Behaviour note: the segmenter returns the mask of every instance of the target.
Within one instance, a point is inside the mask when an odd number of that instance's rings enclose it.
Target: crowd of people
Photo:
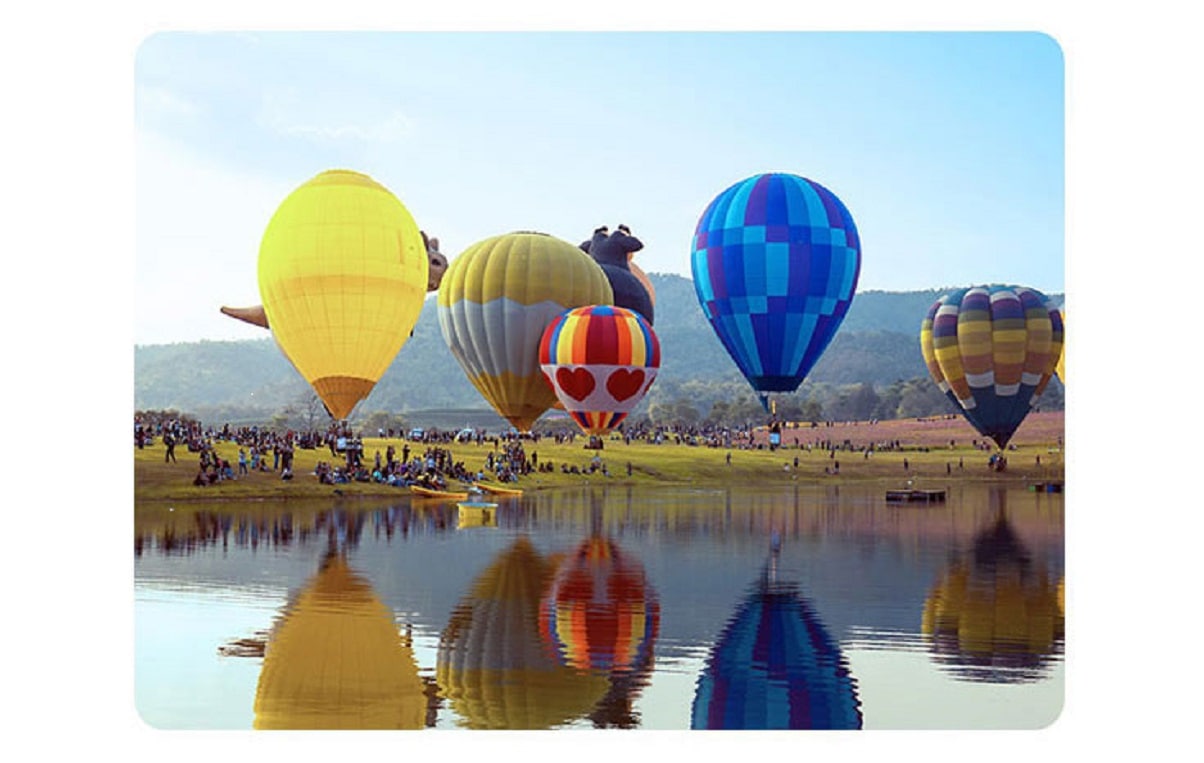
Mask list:
[[[584,447],[596,453],[586,465],[540,461],[536,449],[543,438],[559,444],[573,444],[582,433],[563,427],[521,435],[514,432],[487,433],[483,430],[415,430],[404,438],[402,432],[388,429],[388,439],[401,438],[399,444],[389,443],[383,453],[378,449],[370,459],[364,453],[363,435],[341,424],[322,430],[279,432],[259,426],[207,428],[191,417],[136,413],[134,424],[135,447],[142,449],[158,440],[164,444],[164,460],[177,463],[177,445],[198,458],[193,484],[202,487],[247,477],[252,473],[273,474],[292,481],[295,450],[329,449],[330,458],[319,461],[309,476],[324,484],[336,485],[354,482],[368,482],[398,487],[418,486],[444,490],[450,485],[486,480],[509,484],[535,472],[611,476],[611,471],[599,454],[605,450],[604,438],[589,437]],[[857,454],[868,460],[877,451],[929,451],[931,446],[905,445],[898,440],[864,443],[830,437],[831,427],[771,423],[769,443],[750,426],[680,425],[653,425],[646,422],[629,422],[606,438],[612,441],[727,449],[727,464],[733,450],[783,449],[809,453],[815,450],[825,453],[832,462],[827,474],[840,474],[837,454]],[[479,469],[473,469],[451,455],[451,444],[472,444],[488,447]],[[232,442],[238,447],[236,459],[223,458],[215,445]],[[996,471],[1007,468],[1002,455],[988,465]]]
[[[382,454],[378,449],[370,461],[364,455],[363,436],[342,425],[333,425],[326,431],[297,432],[290,430],[280,433],[256,426],[207,428],[189,417],[172,418],[136,414],[134,424],[135,447],[142,449],[161,440],[168,462],[177,462],[173,449],[178,442],[197,457],[197,471],[192,481],[195,486],[209,486],[246,477],[253,473],[276,473],[282,481],[294,479],[293,464],[296,449],[329,448],[331,459],[318,461],[311,475],[322,484],[338,485],[353,482],[370,482],[398,487],[414,485],[442,490],[452,484],[488,480],[508,484],[536,471],[552,465],[540,464],[534,449],[528,457],[523,438],[510,434],[488,435],[478,429],[472,438],[460,438],[459,442],[474,441],[479,445],[491,445],[481,468],[474,470],[455,458],[447,445],[458,439],[456,434],[434,430],[396,445],[390,442]],[[238,445],[238,454],[234,462],[218,453],[217,444],[224,442]],[[527,439],[538,444],[539,434]]]

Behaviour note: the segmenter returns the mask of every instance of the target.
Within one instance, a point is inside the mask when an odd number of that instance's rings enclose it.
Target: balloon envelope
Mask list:
[[[569,310],[554,318],[544,330],[538,350],[541,370],[564,409],[587,434],[605,434],[620,424],[643,397],[654,381],[660,365],[660,345],[652,326],[637,312],[621,307],[592,305]]]
[[[692,267],[696,292],[704,314],[730,355],[765,405],[768,392],[789,392],[795,390],[825,350],[847,312],[857,284],[861,260],[860,241],[851,214],[834,194],[816,182],[790,174],[772,173],[753,176],[729,187],[713,200],[699,219],[693,242]]]
[[[979,433],[992,439],[1003,449],[1047,385],[1062,349],[1062,325],[1059,313],[1042,293],[1028,287],[992,285],[957,290],[941,298],[931,306],[921,325],[920,338],[922,356],[935,383],[948,396]]]
[[[426,288],[429,265],[422,238],[410,213],[392,193],[366,175],[346,170],[331,170],[320,174],[298,187],[283,201],[270,220],[260,246],[258,265],[259,288],[267,321],[280,348],[323,401],[331,415],[342,420],[370,392],[408,338],[418,318]]]
[[[641,269],[634,261],[629,254],[628,264],[629,270],[644,287],[646,291],[651,305],[655,308],[656,300],[656,292],[654,286],[646,272]]]
[[[613,304],[613,292],[600,266],[574,245],[546,234],[520,232],[489,238],[470,247],[451,263],[438,291],[438,314],[443,338],[472,383],[500,415],[521,431],[529,431],[534,423],[557,399],[544,377],[539,365],[539,345],[546,325],[566,309],[580,306]]]

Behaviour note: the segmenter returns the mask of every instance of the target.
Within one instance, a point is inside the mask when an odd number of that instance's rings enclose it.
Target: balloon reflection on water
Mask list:
[[[347,565],[346,554],[331,547],[314,575],[287,608],[268,638],[254,702],[254,727],[258,729],[415,729],[424,727],[428,714],[428,694],[420,677],[408,634],[400,633],[390,609],[377,596],[370,584]]]
[[[992,521],[975,536],[972,547],[952,560],[930,592],[924,607],[921,630],[930,640],[934,660],[960,679],[996,683],[1017,683],[1038,680],[1061,652],[1064,636],[1063,584],[1032,559],[1008,520],[1002,491],[991,495],[998,508]]]
[[[553,564],[533,547],[527,537],[520,537],[494,560],[475,581],[469,593],[454,610],[439,642],[435,676],[441,693],[459,719],[459,725],[472,729],[547,729],[585,717],[608,690],[606,677],[586,671],[579,671],[558,662],[541,644],[538,628],[539,602],[553,574]]]
[[[698,682],[691,715],[692,729],[813,729],[846,730],[862,728],[862,715],[855,680],[834,639],[829,635],[809,602],[801,596],[797,584],[778,579],[776,574],[777,546],[757,583],[728,622],[713,647]]]
[[[659,628],[660,606],[639,562],[625,554],[611,538],[593,537],[582,542],[566,560],[562,561],[550,586],[540,602],[540,636],[560,661],[579,670],[612,671],[631,671],[644,661],[645,653],[650,652]]]
[[[560,563],[553,579],[540,601],[540,636],[545,647],[560,663],[580,671],[589,671],[607,676],[610,688],[589,719],[598,727],[633,727],[639,724],[632,706],[635,698],[648,682],[653,664],[653,648],[659,631],[660,604],[639,560],[621,549],[615,540],[595,534],[583,541]]]

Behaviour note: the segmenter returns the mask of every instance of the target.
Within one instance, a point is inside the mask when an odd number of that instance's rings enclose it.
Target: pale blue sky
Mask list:
[[[391,189],[452,259],[477,240],[514,230],[534,228],[577,243],[598,225],[627,223],[646,243],[636,262],[646,271],[688,274],[693,227],[709,201],[730,184],[761,171],[785,171],[811,178],[833,190],[851,210],[864,243],[860,289],[902,290],[1003,281],[1063,292],[1064,99],[1062,50],[1052,38],[1039,33],[375,33],[224,33],[151,35],[138,48],[135,68],[138,177],[135,343],[264,336],[261,331],[218,314],[218,306],[259,303],[254,271],[259,239],[274,208],[290,190],[322,170],[342,166],[367,173]],[[161,320],[169,298],[174,319]]]

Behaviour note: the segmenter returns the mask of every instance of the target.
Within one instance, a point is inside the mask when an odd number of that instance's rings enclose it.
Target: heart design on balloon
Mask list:
[[[621,402],[630,398],[639,392],[645,382],[645,374],[643,370],[637,369],[629,371],[625,369],[617,369],[609,377],[606,383],[606,387],[615,400]]]
[[[566,368],[558,368],[556,372],[556,380],[558,387],[575,400],[582,401],[592,393],[596,385],[593,375],[585,368],[570,369]]]

